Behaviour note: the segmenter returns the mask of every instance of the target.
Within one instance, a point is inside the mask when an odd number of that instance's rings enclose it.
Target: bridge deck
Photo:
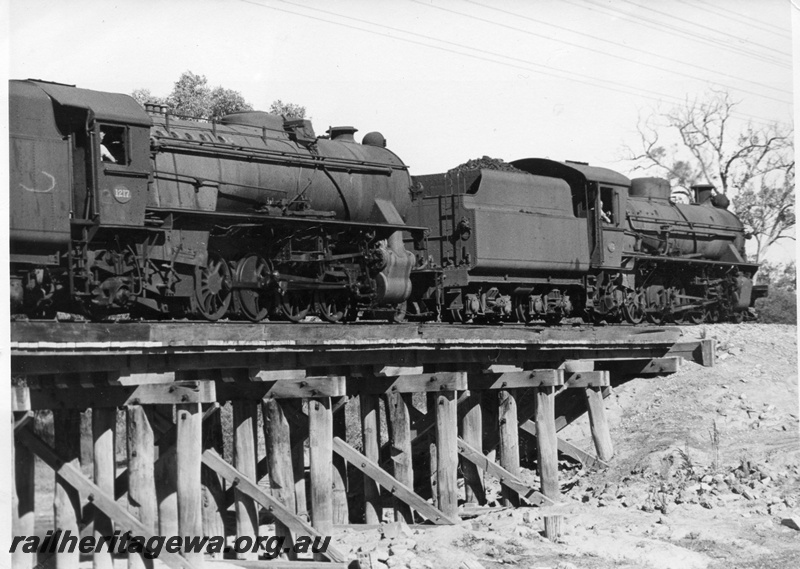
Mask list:
[[[281,369],[363,364],[410,366],[453,363],[487,363],[513,365],[581,359],[623,359],[680,356],[703,363],[699,341],[683,342],[678,328],[598,327],[545,328],[513,327],[461,326],[441,324],[399,325],[364,324],[354,325],[307,324],[175,323],[127,323],[121,324],[25,322],[11,324],[12,371],[17,374],[33,375],[50,373],[125,369],[132,373],[154,373],[187,369],[216,369],[236,367],[258,367],[262,369]]]

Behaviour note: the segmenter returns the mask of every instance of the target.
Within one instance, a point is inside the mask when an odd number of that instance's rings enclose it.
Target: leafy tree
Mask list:
[[[194,119],[217,119],[232,112],[252,110],[252,107],[239,92],[219,86],[212,89],[208,85],[208,79],[204,76],[185,71],[174,84],[172,92],[166,97],[153,96],[150,90],[146,88],[136,89],[132,94],[133,98],[143,106],[148,102],[153,102],[167,105],[169,112],[184,117]]]
[[[306,107],[291,103],[285,103],[279,99],[274,101],[273,101],[269,109],[270,113],[283,116],[289,119],[301,119],[306,117]]]
[[[733,115],[737,104],[726,92],[713,91],[703,99],[690,100],[666,113],[656,113],[639,123],[640,149],[627,148],[627,159],[634,161],[634,170],[653,170],[667,177],[673,185],[691,186],[699,181],[706,181],[716,186],[718,192],[732,195],[733,208],[757,243],[756,263],[769,247],[779,239],[792,238],[786,231],[795,225],[794,168],[793,133],[791,128],[777,124],[757,126],[750,122],[737,129]],[[670,144],[666,141],[677,135],[678,142]]]
[[[239,92],[221,87],[216,87],[211,91],[210,116],[213,119],[217,119],[228,114],[236,112],[253,110],[252,106],[246,102],[244,98]]]
[[[182,116],[194,118],[209,118],[211,105],[211,90],[208,86],[206,76],[194,74],[190,71],[185,71],[175,84],[171,93],[167,98],[167,102],[170,112]]]
[[[142,89],[137,89],[132,92],[131,95],[143,108],[146,103],[162,104],[166,104],[167,102],[166,98],[152,95],[150,90],[146,88],[140,88]]]
[[[785,289],[792,292],[796,291],[797,286],[796,275],[796,263],[793,261],[784,265],[765,261],[763,261],[759,269],[759,284],[765,284],[771,287]]]
[[[193,119],[210,119],[215,120],[234,112],[254,110],[252,105],[245,100],[240,92],[219,86],[210,88],[206,77],[186,70],[175,83],[172,92],[166,97],[158,97],[153,95],[148,88],[135,89],[132,94],[133,98],[143,106],[149,102],[161,104],[166,104],[170,113]],[[290,119],[305,118],[307,109],[303,106],[291,103],[285,103],[279,99],[271,104],[269,112],[280,115]]]

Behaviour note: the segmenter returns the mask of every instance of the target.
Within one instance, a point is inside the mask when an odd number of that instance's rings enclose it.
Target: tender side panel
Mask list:
[[[473,195],[464,196],[464,205],[474,216],[474,249],[473,268],[476,273],[500,272],[504,274],[525,271],[583,272],[588,271],[590,258],[586,234],[586,221],[575,217],[572,209],[570,188],[564,181],[549,178],[504,172],[483,171],[479,185]]]
[[[14,254],[26,254],[47,255],[68,245],[70,237],[69,221],[71,206],[70,143],[56,128],[52,102],[37,86],[21,82],[11,82],[9,95],[10,159],[9,201],[10,213],[10,235],[12,259]]]

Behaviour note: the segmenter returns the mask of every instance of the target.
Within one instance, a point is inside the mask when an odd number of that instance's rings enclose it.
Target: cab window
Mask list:
[[[600,216],[602,221],[607,224],[615,224],[616,220],[615,218],[614,193],[612,188],[602,187],[600,193]]]
[[[128,152],[128,135],[127,128],[123,126],[119,126],[103,124],[99,127],[100,155],[101,161],[105,163],[112,163],[122,165],[128,165],[129,161]]]

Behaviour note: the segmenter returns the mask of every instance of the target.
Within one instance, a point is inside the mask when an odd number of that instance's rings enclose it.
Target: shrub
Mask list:
[[[797,324],[797,297],[795,291],[787,288],[779,287],[770,287],[769,296],[757,300],[755,306],[758,316],[759,322],[768,323]]]

